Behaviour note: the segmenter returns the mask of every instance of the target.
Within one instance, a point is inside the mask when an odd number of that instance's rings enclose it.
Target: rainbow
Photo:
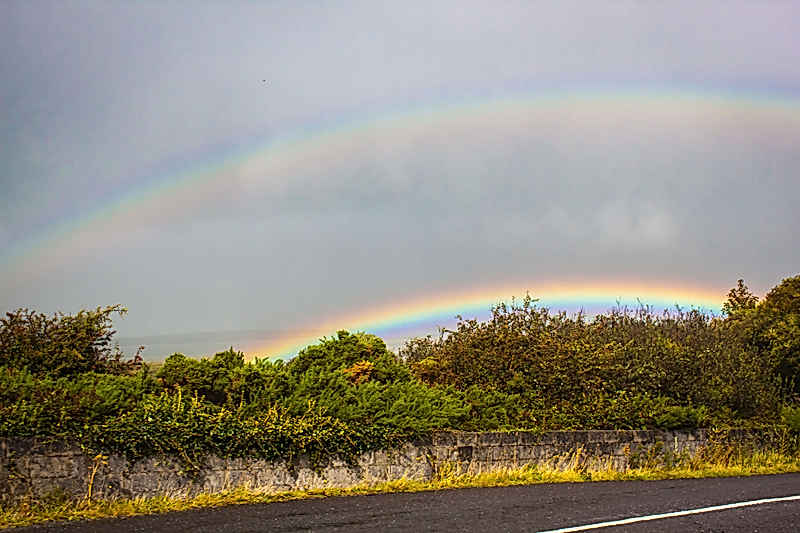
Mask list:
[[[0,267],[19,277],[34,273],[43,265],[53,266],[76,257],[89,256],[111,235],[134,231],[143,220],[158,221],[165,217],[182,216],[211,203],[231,180],[252,193],[280,195],[292,178],[310,176],[324,178],[327,169],[338,167],[376,149],[376,139],[381,139],[378,148],[386,150],[432,136],[447,140],[454,133],[478,131],[501,138],[509,132],[527,132],[539,124],[558,124],[568,115],[571,122],[602,133],[610,122],[653,123],[685,128],[684,118],[696,112],[721,122],[720,136],[743,131],[765,132],[776,126],[797,131],[800,126],[800,97],[793,93],[664,88],[648,90],[623,90],[611,89],[542,91],[514,96],[437,104],[389,112],[379,116],[349,118],[300,129],[280,137],[204,152],[149,177],[140,188],[123,192],[93,212],[62,219],[35,236],[0,252]],[[637,300],[655,307],[692,306],[718,310],[725,292],[674,282],[663,284],[632,283],[625,281],[572,283],[526,280],[522,282],[460,290],[393,302],[323,320],[298,332],[262,345],[249,354],[288,357],[309,344],[340,329],[362,330],[379,334],[416,324],[439,323],[452,319],[454,314],[485,316],[491,305],[529,292],[544,306],[554,309],[583,307],[604,310],[618,302],[635,305]]]
[[[485,288],[469,289],[405,300],[326,320],[248,351],[248,356],[286,359],[294,356],[304,347],[316,343],[320,338],[333,336],[338,330],[359,331],[381,335],[416,326],[434,326],[450,322],[456,314],[469,318],[486,318],[492,306],[502,302],[511,303],[512,298],[524,297],[527,290],[523,283]],[[679,306],[683,309],[699,309],[706,312],[719,313],[725,292],[681,284],[663,285],[612,281],[589,283],[567,283],[547,282],[528,285],[530,295],[538,300],[536,304],[554,311],[567,310],[583,310],[588,314],[604,312],[618,304],[636,307],[641,304],[649,306],[658,312]]]
[[[521,131],[542,119],[558,121],[566,111],[583,124],[603,125],[603,114],[638,121],[675,120],[675,112],[705,110],[715,118],[729,117],[732,131],[758,127],[765,118],[795,128],[800,127],[800,97],[791,93],[732,90],[705,90],[697,88],[638,90],[600,89],[589,90],[554,90],[497,98],[437,104],[389,112],[376,117],[360,117],[319,124],[264,142],[240,144],[217,151],[211,150],[190,158],[144,180],[145,186],[124,192],[95,211],[61,220],[30,239],[20,241],[0,253],[0,265],[24,274],[35,264],[57,264],[57,259],[88,255],[116,229],[122,234],[138,227],[142,220],[154,220],[189,213],[213,202],[219,190],[232,180],[255,192],[280,192],[289,180],[302,175],[325,176],[325,170],[375,148],[376,137],[389,150],[397,143],[425,135],[438,135],[445,139],[454,131],[497,131],[502,135],[510,128]],[[37,255],[47,261],[34,261]]]

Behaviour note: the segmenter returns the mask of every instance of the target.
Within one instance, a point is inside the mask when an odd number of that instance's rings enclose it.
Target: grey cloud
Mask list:
[[[355,149],[319,164],[306,160],[269,176],[253,175],[246,165],[228,169],[225,180],[168,201],[75,237],[75,250],[43,251],[37,262],[0,275],[0,298],[10,306],[69,309],[121,301],[133,311],[122,327],[130,334],[291,326],[301,320],[375,305],[404,295],[521,279],[627,276],[651,279],[692,279],[718,287],[744,275],[760,291],[798,270],[796,239],[800,126],[796,113],[763,109],[749,115],[690,104],[669,115],[639,104],[605,113],[578,105],[447,123],[445,118],[403,136],[378,123],[359,138]],[[364,3],[301,5],[294,3],[70,3],[8,2],[0,28],[0,246],[19,245],[68,220],[83,216],[241,147],[421,107],[567,89],[622,91],[645,88],[727,90],[796,98],[800,85],[800,42],[795,26],[800,13],[793,3],[668,3],[617,2],[612,4],[522,2]]]

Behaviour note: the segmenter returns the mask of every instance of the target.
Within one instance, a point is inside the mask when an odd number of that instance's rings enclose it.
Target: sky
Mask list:
[[[511,296],[544,295],[543,304],[581,308],[638,296],[646,303],[714,306],[741,277],[758,295],[800,270],[800,209],[800,5],[793,2],[179,2],[34,2],[9,0],[0,7],[0,312],[26,307],[50,314],[121,303],[130,311],[114,324],[124,345],[146,344],[153,359],[178,349],[203,353],[226,343],[268,356],[344,327],[360,327],[396,337],[433,331],[457,313],[475,313]]]

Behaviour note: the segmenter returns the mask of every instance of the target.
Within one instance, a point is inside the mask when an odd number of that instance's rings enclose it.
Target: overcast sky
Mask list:
[[[793,2],[244,2],[53,2],[25,0],[0,3],[0,302],[5,310],[27,307],[50,313],[122,302],[131,312],[117,327],[126,336],[229,330],[284,330],[416,295],[520,281],[626,279],[726,289],[741,276],[760,293],[800,270],[800,30],[800,4]],[[178,179],[220,163],[232,154],[241,154],[205,179],[174,186]]]

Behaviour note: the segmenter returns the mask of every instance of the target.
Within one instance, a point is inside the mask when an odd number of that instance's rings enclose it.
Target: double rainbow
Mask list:
[[[215,191],[233,179],[259,192],[280,191],[293,176],[326,174],[326,170],[375,149],[374,139],[379,138],[383,147],[407,142],[432,134],[445,137],[452,131],[497,131],[501,136],[509,128],[523,130],[528,123],[543,117],[556,123],[565,114],[589,127],[606,125],[609,116],[658,124],[661,119],[680,127],[676,114],[697,112],[731,123],[731,128],[720,128],[721,133],[740,131],[766,132],[775,125],[795,131],[800,127],[800,98],[793,94],[683,88],[633,91],[608,90],[539,92],[517,96],[429,106],[324,124],[270,140],[203,154],[180,167],[151,177],[143,187],[123,193],[94,212],[65,219],[40,234],[0,253],[0,268],[15,269],[18,276],[36,270],[38,264],[54,265],[54,259],[88,253],[97,242],[105,242],[110,234],[136,224],[141,218],[158,217],[163,213],[188,212],[214,201]],[[412,296],[403,300],[322,320],[298,333],[278,338],[251,351],[252,355],[289,357],[303,347],[340,329],[362,330],[379,334],[400,328],[449,321],[456,314],[485,316],[492,305],[529,292],[546,307],[603,311],[619,302],[634,305],[639,301],[659,309],[679,305],[718,310],[724,293],[720,288],[696,287],[676,281],[662,285],[620,282],[561,283],[529,282],[468,289],[428,296]]]

